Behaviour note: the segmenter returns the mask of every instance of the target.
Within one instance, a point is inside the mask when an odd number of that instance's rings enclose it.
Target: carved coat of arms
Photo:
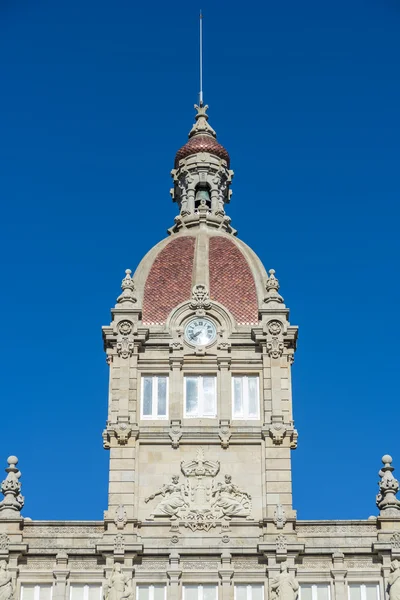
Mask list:
[[[179,474],[172,476],[171,482],[164,485],[152,495],[145,499],[146,504],[158,496],[162,497],[154,508],[147,520],[153,520],[158,517],[167,517],[180,520],[182,524],[193,529],[208,530],[216,525],[220,519],[229,520],[234,517],[250,519],[251,507],[251,496],[233,483],[230,475],[225,475],[224,481],[216,482],[216,478],[220,471],[220,461],[212,461],[205,459],[203,449],[199,447],[195,460],[181,462],[181,471],[185,478],[181,483]]]

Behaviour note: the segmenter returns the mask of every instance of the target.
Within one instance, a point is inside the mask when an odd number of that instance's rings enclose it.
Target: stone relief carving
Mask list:
[[[123,554],[125,550],[125,543],[124,536],[121,534],[117,534],[114,539],[114,552],[116,553]]]
[[[281,322],[276,320],[273,320],[268,323],[267,330],[267,342],[266,347],[267,353],[271,358],[276,359],[282,356],[284,348],[283,337],[283,326]]]
[[[197,311],[203,311],[211,308],[211,302],[209,297],[209,293],[207,287],[203,284],[196,284],[192,290],[192,297],[190,305],[190,308]]]
[[[399,489],[399,482],[393,475],[394,467],[391,466],[392,458],[390,455],[385,455],[381,458],[384,465],[379,472],[380,479],[379,484],[380,491],[376,498],[376,503],[382,516],[400,517],[400,501],[395,497]]]
[[[5,551],[7,551],[9,548],[10,540],[7,534],[3,532],[1,533],[0,534],[0,550]]]
[[[281,552],[286,550],[287,548],[287,544],[286,537],[283,535],[281,534],[276,537],[276,550]]]
[[[0,563],[0,600],[14,600],[14,588],[12,582],[12,577],[8,569],[7,563],[3,559]]]
[[[391,570],[387,580],[388,584],[387,590],[389,595],[389,600],[400,600],[400,564],[398,560],[391,561],[390,571]]]
[[[282,504],[277,504],[274,513],[274,522],[278,530],[279,529],[283,529],[287,521],[286,514]]]
[[[116,509],[115,513],[114,522],[116,525],[118,529],[123,529],[125,526],[127,522],[127,516],[126,511],[124,505],[120,504]]]
[[[121,564],[115,564],[111,573],[104,587],[104,600],[133,600],[133,594],[132,579],[121,572]]]
[[[277,577],[272,579],[271,584],[271,600],[277,599],[280,600],[296,600],[298,595],[299,585],[297,581],[293,575],[289,573],[288,568],[288,564],[286,561],[281,564],[281,572]]]
[[[298,432],[292,425],[288,425],[280,421],[277,421],[270,424],[265,424],[262,433],[265,437],[269,435],[275,445],[281,445],[285,437],[288,436],[289,438],[289,446],[293,449],[297,448]]]
[[[10,456],[7,460],[8,466],[5,470],[8,474],[1,484],[1,491],[5,497],[0,503],[0,518],[12,518],[19,516],[19,512],[24,505],[24,499],[20,492],[21,492],[21,483],[19,480],[21,476],[21,473],[17,467],[18,459],[16,456]]]
[[[133,330],[133,323],[127,320],[123,320],[117,325],[118,330],[117,341],[116,347],[117,353],[122,359],[126,359],[133,355],[134,349],[134,339],[132,334]]]
[[[195,460],[181,462],[181,471],[185,478],[184,482],[180,482],[180,475],[174,475],[170,483],[164,485],[156,492],[145,499],[146,504],[160,495],[161,499],[150,514],[147,520],[153,520],[157,517],[167,517],[173,519],[179,519],[183,525],[193,530],[208,530],[217,525],[219,519],[229,520],[235,517],[251,519],[250,515],[252,507],[250,494],[240,489],[237,485],[233,483],[230,475],[225,475],[224,482],[214,482],[220,470],[220,461],[211,461],[205,458],[202,448],[199,448]]]
[[[400,547],[400,532],[395,532],[390,539],[390,541],[393,549],[394,548],[399,549]]]

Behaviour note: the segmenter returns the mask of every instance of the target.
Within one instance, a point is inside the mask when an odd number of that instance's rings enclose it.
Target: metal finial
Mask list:
[[[203,106],[203,28],[202,24],[203,18],[202,11],[200,9],[199,21],[200,37],[199,41],[200,43],[200,51],[199,55],[200,67],[200,84],[199,99],[199,103],[200,107]]]

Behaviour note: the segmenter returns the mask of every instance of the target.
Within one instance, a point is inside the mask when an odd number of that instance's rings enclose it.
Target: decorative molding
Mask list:
[[[286,551],[287,549],[287,543],[286,536],[282,535],[284,534],[279,534],[276,538],[276,551],[279,552]]]
[[[191,309],[196,311],[199,316],[205,314],[205,310],[211,309],[212,304],[209,297],[209,293],[207,287],[203,284],[196,284],[192,289],[192,296],[191,301],[189,305]]]
[[[125,550],[125,539],[123,535],[121,534],[117,534],[114,539],[114,553],[117,554],[124,554]]]
[[[115,513],[114,522],[118,530],[123,530],[127,522],[127,514],[125,508],[123,504],[121,504],[116,508]]]
[[[273,359],[277,359],[281,357],[284,351],[283,332],[284,328],[282,322],[275,320],[271,320],[267,325],[267,335],[266,350],[268,355]]]
[[[139,435],[139,428],[137,424],[133,425],[123,421],[112,424],[108,423],[106,429],[104,430],[102,435],[103,439],[103,447],[106,449],[110,449],[112,442],[112,440],[116,440],[117,444],[122,446],[127,445],[130,439],[136,441]]]
[[[270,423],[272,424],[264,424],[262,434],[265,440],[269,436],[272,440],[275,445],[282,445],[283,441],[285,437],[289,437],[289,445],[291,449],[297,449],[298,431],[291,425],[287,425],[280,420]]]
[[[221,445],[222,448],[225,449],[229,448],[229,443],[232,433],[231,435],[230,426],[230,420],[228,419],[221,419],[219,422],[219,429],[218,434],[220,439]]]
[[[219,566],[219,562],[215,560],[183,560],[181,564],[182,570],[187,571],[216,571]]]
[[[10,539],[6,533],[5,532],[1,532],[0,535],[0,552],[4,552],[9,550],[10,540]]]
[[[390,539],[391,544],[393,549],[400,549],[400,532],[395,532]]]
[[[283,504],[277,504],[274,513],[274,522],[277,529],[283,529],[287,521],[286,514],[286,513],[282,505]]]
[[[171,444],[172,448],[177,449],[179,448],[180,439],[182,438],[181,422],[182,421],[178,419],[176,420],[171,420],[170,423],[170,427],[169,432],[168,434],[171,440]]]

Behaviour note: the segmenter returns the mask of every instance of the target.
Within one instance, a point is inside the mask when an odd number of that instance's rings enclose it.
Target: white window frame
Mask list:
[[[218,383],[216,374],[205,374],[201,375],[195,374],[185,374],[183,379],[184,387],[184,417],[192,419],[215,418],[217,417],[217,385]],[[199,393],[198,402],[198,414],[187,414],[187,395],[186,391],[187,387],[187,378],[196,379],[202,382],[204,377],[214,378],[215,382],[214,410],[213,414],[204,415],[204,402],[203,383],[200,388],[199,382],[197,388]]]
[[[149,374],[143,373],[141,376],[141,402],[140,411],[142,420],[168,420],[169,408],[169,376],[165,374],[159,374],[155,375],[150,373]],[[157,415],[158,395],[158,386],[157,379],[160,377],[166,377],[166,415],[159,416]],[[144,378],[152,378],[152,415],[143,415],[144,405]]]
[[[76,584],[70,584],[69,592],[69,596],[70,600],[72,600],[72,589],[75,587],[79,587],[79,588],[83,587],[83,600],[89,600],[89,588],[92,587],[99,587],[99,599],[97,600],[102,600],[102,584],[91,583],[91,584],[79,584],[79,582],[74,583]]]
[[[40,584],[30,583],[26,582],[21,584],[20,599],[23,600],[24,590],[25,587],[33,587],[34,589],[34,600],[39,600],[40,598],[40,587],[50,587],[50,596],[51,600],[52,600],[53,596],[53,583],[49,582],[48,584],[44,582]]]
[[[140,600],[140,588],[145,588],[149,590],[149,600],[154,600],[154,588],[157,587],[163,587],[164,593],[164,600],[166,600],[166,586],[164,583],[154,584],[143,584],[141,583],[136,585],[136,596],[137,600]]]
[[[307,587],[311,586],[312,598],[312,600],[318,600],[317,589],[319,587],[324,587],[328,589],[328,599],[331,600],[331,588],[329,583],[328,583],[323,582],[311,584],[313,583],[301,582],[299,588],[299,600],[302,600],[301,595],[301,589],[302,585]]]
[[[213,583],[195,584],[188,583],[183,585],[183,600],[186,600],[186,594],[185,596],[186,588],[189,587],[197,587],[198,594],[197,596],[197,600],[203,600],[203,588],[206,587],[214,587],[216,591],[216,600],[218,600],[218,585]]]
[[[250,584],[242,583],[238,583],[234,585],[234,600],[236,600],[237,596],[236,597],[237,591],[237,587],[246,587],[246,600],[252,600],[252,588],[255,587],[260,587],[264,593],[264,584],[265,583],[261,582],[259,583],[254,583]]]
[[[377,591],[377,595],[376,596],[377,600],[380,600],[380,588],[379,583],[375,582],[375,581],[360,583],[356,582],[348,581],[348,600],[350,600],[350,588],[353,587],[358,587],[360,588],[360,592],[361,600],[366,600],[366,586],[375,586]]]
[[[232,420],[260,420],[260,379],[259,374],[232,374],[231,396],[232,406]],[[257,378],[257,416],[249,416],[248,404],[248,378]],[[246,384],[242,386],[243,392],[243,416],[238,416],[234,411],[234,399],[235,401],[234,392],[234,382],[235,378],[240,378],[245,380]]]

